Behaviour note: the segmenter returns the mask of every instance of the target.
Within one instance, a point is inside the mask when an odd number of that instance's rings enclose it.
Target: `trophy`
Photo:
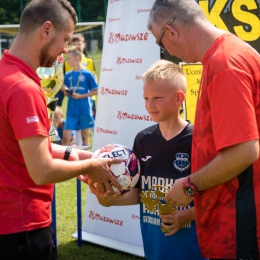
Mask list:
[[[51,122],[51,125],[49,134],[51,142],[59,144],[61,144],[61,141],[59,137],[53,121],[54,119],[54,115],[58,100],[58,98],[54,98],[55,94],[59,91],[62,86],[64,78],[63,69],[62,67],[63,63],[63,56],[59,55],[53,66],[48,68],[46,67],[39,67],[36,71],[41,80],[41,86],[43,91],[46,98],[47,106]]]
[[[176,205],[172,205],[168,202],[165,202],[164,199],[165,195],[167,194],[169,190],[168,188],[161,185],[155,185],[150,188],[150,189],[146,191],[142,191],[140,194],[141,201],[145,206],[147,210],[151,212],[156,212],[154,211],[158,210],[160,215],[167,214],[172,214],[176,213],[177,209]],[[171,231],[162,227],[161,228],[162,232],[169,232]],[[166,224],[167,226],[167,223],[163,223]]]

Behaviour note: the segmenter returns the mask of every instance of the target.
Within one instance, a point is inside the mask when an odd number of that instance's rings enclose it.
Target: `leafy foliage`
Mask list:
[[[105,10],[108,0],[97,0],[93,1],[79,0],[69,0],[77,13],[80,22],[86,22],[105,21]],[[25,8],[25,6],[32,0],[0,0],[0,24],[19,24],[21,13],[21,9]]]

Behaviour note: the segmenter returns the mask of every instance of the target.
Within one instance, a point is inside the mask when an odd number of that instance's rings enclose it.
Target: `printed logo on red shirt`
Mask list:
[[[26,122],[27,124],[37,122],[39,122],[39,120],[38,116],[31,116],[33,117],[28,117],[26,118]]]

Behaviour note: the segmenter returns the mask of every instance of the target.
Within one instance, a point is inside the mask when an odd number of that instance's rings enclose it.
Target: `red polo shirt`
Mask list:
[[[53,185],[36,185],[28,174],[18,141],[20,139],[38,135],[48,137],[50,125],[45,97],[40,86],[40,80],[35,71],[23,61],[5,51],[0,63],[0,124],[1,128],[0,135],[0,228],[0,234],[8,234],[32,230],[45,227],[51,224],[50,210],[50,206],[52,199],[53,189]],[[49,149],[51,153],[51,146],[49,143]]]

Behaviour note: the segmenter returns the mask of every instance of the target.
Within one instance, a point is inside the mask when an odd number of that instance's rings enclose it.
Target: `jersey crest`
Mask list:
[[[177,153],[176,155],[176,159],[173,163],[173,164],[175,168],[176,169],[181,172],[185,171],[186,170],[190,167],[190,163],[188,159],[189,159],[189,155],[185,153]]]

